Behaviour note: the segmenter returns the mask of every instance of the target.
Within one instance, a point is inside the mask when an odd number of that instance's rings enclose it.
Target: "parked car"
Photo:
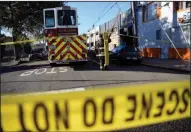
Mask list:
[[[126,62],[124,63],[131,62],[135,62],[137,64],[141,64],[142,58],[141,52],[140,51],[137,47],[133,47],[125,45],[121,45],[119,46],[118,46],[111,51],[109,55],[109,57],[110,61],[115,62],[121,62],[119,63]]]
[[[88,46],[87,45],[87,50],[90,51],[90,50],[94,51],[95,50],[95,46],[90,47]]]
[[[31,60],[40,60],[38,59],[42,60],[46,60],[48,56],[48,54],[46,50],[46,48],[35,48],[37,49],[33,49],[32,52],[30,59]]]
[[[27,54],[23,52],[22,51],[20,58],[20,62],[29,62],[30,60],[31,54]]]

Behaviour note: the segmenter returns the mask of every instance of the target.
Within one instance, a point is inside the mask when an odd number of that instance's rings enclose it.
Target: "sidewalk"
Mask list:
[[[21,61],[26,61],[27,62],[28,61],[29,63],[29,57],[25,55],[24,55],[22,56],[21,56],[19,60],[15,60],[15,58],[13,57],[4,57],[3,60],[0,60],[1,62],[0,61],[1,66],[9,67],[19,65],[21,63],[23,62]]]
[[[18,65],[20,61],[17,61],[13,60],[9,62],[1,62],[1,67],[5,67],[3,66],[8,67]]]
[[[1,67],[8,67],[18,65],[20,60],[15,60],[15,57],[11,56],[7,56],[9,57],[2,57],[4,58],[0,59],[0,63]]]
[[[189,72],[191,71],[191,64],[189,60],[185,60],[184,63],[182,60],[174,59],[167,59],[151,58],[143,58],[142,64],[145,65],[155,67],[168,69],[173,70],[175,70]]]

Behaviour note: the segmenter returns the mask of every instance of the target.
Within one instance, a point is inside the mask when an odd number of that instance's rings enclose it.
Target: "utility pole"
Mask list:
[[[136,9],[135,11],[136,2],[132,1],[131,4],[132,15],[133,27],[133,35],[136,36],[137,36],[137,26],[135,25],[137,25],[136,21],[137,23],[136,15],[136,11],[135,13]],[[137,38],[133,38],[135,46],[137,46]]]

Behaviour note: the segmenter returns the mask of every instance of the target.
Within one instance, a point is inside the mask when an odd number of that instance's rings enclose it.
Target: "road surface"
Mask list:
[[[95,61],[91,61],[86,65],[73,65],[75,64],[69,65],[59,65],[56,67],[51,67],[47,61],[36,61],[38,62],[26,63],[12,67],[3,67],[1,71],[1,90],[2,94],[11,93],[26,93],[47,91],[51,91],[68,89],[79,88],[83,88],[85,89],[98,87],[103,86],[118,85],[122,85],[142,83],[169,81],[183,80],[190,79],[190,74],[161,69],[144,66],[140,65],[141,66],[133,65],[112,65],[108,71],[100,71],[99,66]]]
[[[1,94],[23,93],[44,92],[64,91],[83,90],[91,89],[95,88],[108,87],[115,85],[127,85],[140,84],[154,82],[171,81],[186,80],[190,80],[190,73],[185,73],[167,70],[156,68],[149,67],[141,65],[111,65],[108,71],[99,71],[99,65],[94,61],[89,61],[88,64],[79,66],[80,65],[59,65],[55,67],[51,67],[47,61],[37,61],[35,62],[25,63],[12,67],[1,67]],[[188,131],[190,130],[190,119],[183,119],[185,120],[174,121],[156,125],[152,125],[150,126],[126,130],[131,132],[142,131]]]

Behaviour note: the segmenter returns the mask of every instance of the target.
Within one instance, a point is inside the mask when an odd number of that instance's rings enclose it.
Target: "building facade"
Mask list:
[[[100,39],[99,38],[100,27],[99,26],[94,28],[93,28],[88,31],[87,34],[87,43],[90,48],[93,47],[95,47],[96,42]]]
[[[110,35],[111,41],[109,44],[109,50],[111,51],[114,47],[114,45],[118,46],[121,42],[121,40],[120,31],[125,28],[127,28],[127,31],[130,26],[132,29],[132,22],[131,9],[128,10],[122,13],[117,15],[116,17],[109,21],[105,22],[105,23],[98,26],[99,27],[92,28],[92,29],[88,31],[87,36],[87,42],[90,47],[95,46],[95,42],[99,40],[99,33],[110,32],[111,32],[111,37]],[[111,31],[112,27],[114,27],[113,30],[112,29]]]
[[[191,2],[185,2],[179,1],[181,2],[137,2],[136,10],[137,28],[138,42],[138,46],[143,52],[143,56],[146,57],[150,57],[170,59],[173,58],[180,59],[180,55],[182,59],[190,59],[191,35],[191,18],[190,16],[191,12],[190,8],[191,6]],[[177,52],[178,50],[179,54]]]

